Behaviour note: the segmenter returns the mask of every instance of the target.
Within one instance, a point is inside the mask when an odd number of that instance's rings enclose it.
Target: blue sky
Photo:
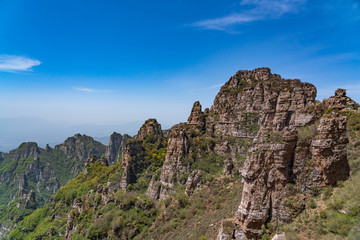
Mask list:
[[[0,151],[17,145],[22,141],[37,141],[43,144],[61,142],[67,136],[80,132],[95,136],[107,136],[113,131],[135,134],[142,121],[155,116],[165,129],[186,120],[194,101],[199,100],[204,107],[210,107],[218,90],[237,70],[254,68],[266,66],[286,78],[298,78],[317,86],[319,99],[329,97],[337,87],[347,88],[349,96],[360,103],[360,1],[350,0],[311,1],[307,0],[263,0],[185,1],[179,0],[169,1],[65,0],[61,1],[35,0],[0,0],[0,123]]]

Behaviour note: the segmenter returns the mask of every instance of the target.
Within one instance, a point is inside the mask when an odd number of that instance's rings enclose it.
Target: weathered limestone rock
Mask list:
[[[72,137],[70,137],[64,141],[64,143],[55,146],[55,149],[59,149],[63,151],[65,153],[66,157],[73,159],[74,161],[79,160],[82,162],[86,161],[89,155],[94,154],[98,157],[100,157],[105,151],[105,146],[100,143],[96,141],[91,137],[85,135],[77,134]],[[88,144],[91,143],[93,144]]]
[[[148,119],[142,126],[135,137],[137,139],[143,139],[146,135],[151,134],[162,135],[161,125],[158,123],[156,119]]]
[[[135,139],[131,141],[128,141],[125,147],[125,151],[123,159],[122,166],[124,169],[123,175],[120,184],[121,190],[125,190],[128,185],[128,184],[136,182],[136,173],[137,169],[135,167],[136,161],[139,160],[141,161],[141,155],[145,154],[144,153],[144,150],[142,146],[142,141],[137,139]],[[140,157],[137,160],[136,157]]]
[[[160,198],[164,198],[167,193],[167,189],[173,187],[173,184],[179,182],[182,174],[188,173],[190,167],[188,163],[184,162],[187,155],[188,157],[190,146],[189,137],[186,131],[186,124],[178,124],[171,128],[168,140],[168,145],[164,163],[161,173],[160,177],[160,181],[162,185],[160,196]]]
[[[17,208],[32,209],[36,209],[36,204],[35,195],[36,195],[34,191],[29,191],[31,192],[27,193],[24,191],[20,191],[19,194],[19,199],[17,203],[16,204]]]
[[[143,168],[149,164],[144,158],[144,154],[145,152],[142,145],[143,140],[146,136],[151,134],[158,135],[162,136],[161,126],[156,119],[148,119],[142,126],[135,137],[127,142],[125,147],[125,151],[123,159],[122,166],[124,170],[120,184],[121,189],[125,190],[128,185],[136,182],[137,176],[138,173],[142,172]]]
[[[155,176],[153,176],[151,180],[147,190],[146,195],[152,199],[156,199],[155,200],[160,198],[161,184],[160,182],[156,180]]]
[[[317,130],[317,134],[311,145],[312,157],[318,167],[318,171],[322,174],[322,185],[333,185],[340,180],[345,180],[349,177],[350,169],[347,158],[346,144],[348,143],[348,140],[346,132],[346,124],[347,120],[345,116],[335,115],[324,115],[321,119]]]
[[[260,125],[271,124],[275,126],[267,126],[276,129],[280,129],[293,123],[299,117],[299,113],[293,114],[296,110],[304,108],[304,105],[312,105],[315,101],[316,89],[312,84],[302,83],[298,80],[283,80],[279,75],[271,74],[270,69],[266,68],[262,68],[249,71],[239,71],[223,86],[214,101],[214,104],[210,110],[207,123],[213,123],[213,126],[209,125],[215,133],[220,133],[227,136],[248,137],[255,137],[259,129]],[[266,113],[266,118],[261,117]],[[287,101],[290,97],[291,101]]]
[[[106,149],[105,156],[108,160],[110,165],[112,165],[120,160],[123,156],[125,148],[125,145],[128,139],[130,139],[130,136],[126,134],[122,135],[118,133],[114,132],[110,137],[109,144],[107,148]]]
[[[40,150],[38,147],[37,143],[33,142],[25,142],[21,144],[17,150],[14,150],[10,151],[10,154],[16,153],[16,160],[20,159],[21,158],[30,158],[37,159],[40,152]]]
[[[326,99],[324,100],[325,106],[335,110],[339,110],[344,109],[346,108],[351,109],[359,105],[350,98],[346,96],[346,90],[344,89],[340,89],[340,88],[335,91],[335,96],[333,96],[328,99]]]
[[[190,116],[189,115],[187,123],[190,124],[195,125],[199,125],[201,128],[204,127],[205,123],[205,115],[202,111],[202,106],[201,106],[199,101],[196,101],[193,105]]]
[[[346,145],[348,141],[346,135],[346,118],[335,113],[321,116],[318,112],[323,112],[324,106],[334,109],[343,109],[350,101],[345,95],[343,90],[337,90],[336,96],[324,101],[322,109],[315,101],[316,91],[315,86],[295,80],[282,80],[279,76],[272,77],[267,72],[263,72],[263,76],[257,78],[253,72],[253,79],[262,82],[262,86],[268,86],[263,91],[264,102],[262,107],[255,107],[260,113],[260,129],[254,141],[254,146],[249,150],[245,164],[241,171],[244,181],[244,185],[241,203],[236,214],[234,221],[237,226],[233,238],[238,239],[250,238],[255,239],[261,238],[261,226],[275,221],[280,225],[291,221],[295,213],[287,208],[286,199],[291,196],[291,186],[295,187],[299,193],[314,193],[315,189],[334,184],[340,180],[346,180],[349,176],[349,167],[346,154]]]
[[[185,191],[188,196],[191,196],[197,187],[200,182],[202,178],[202,172],[199,170],[194,170],[189,176],[186,183],[186,189]]]

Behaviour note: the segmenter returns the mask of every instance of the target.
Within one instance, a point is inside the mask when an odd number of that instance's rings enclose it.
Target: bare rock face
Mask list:
[[[191,196],[198,185],[202,178],[201,174],[203,173],[199,170],[194,170],[189,176],[186,183],[186,189],[185,191],[188,196]]]
[[[99,142],[95,141],[92,137],[84,135],[78,134],[77,134],[72,137],[70,137],[64,141],[64,143],[55,146],[55,149],[59,149],[61,150],[65,153],[66,157],[73,159],[74,161],[78,160],[81,162],[85,163],[89,155],[94,154],[98,157],[100,157],[105,151],[105,146],[103,145]]]
[[[196,101],[193,105],[192,110],[187,122],[189,124],[203,126],[205,125],[205,115],[202,111],[202,106],[201,106],[199,101]]]
[[[168,145],[164,163],[161,173],[160,177],[160,181],[162,186],[160,194],[160,198],[164,198],[167,193],[167,189],[171,188],[175,183],[180,182],[181,175],[189,172],[190,165],[183,160],[189,155],[190,145],[188,133],[186,131],[186,124],[178,124],[171,128],[168,140]]]
[[[303,106],[314,104],[316,93],[316,89],[312,84],[302,83],[298,80],[284,80],[278,75],[272,74],[269,68],[260,68],[250,71],[238,71],[221,89],[214,101],[214,105],[211,107],[208,118],[209,125],[213,129],[216,134],[218,132],[224,135],[242,137],[255,137],[259,129],[259,125],[279,130],[287,126],[294,124],[300,118],[305,118],[297,111],[305,107]],[[267,118],[262,118],[265,113]]]
[[[335,96],[333,96],[328,99],[326,99],[324,100],[325,106],[335,110],[340,110],[345,108],[349,108],[350,109],[356,107],[358,104],[355,102],[350,98],[346,96],[346,90],[344,89],[340,89],[340,88],[335,91]]]
[[[125,147],[125,151],[123,159],[122,166],[124,170],[120,184],[120,188],[125,191],[128,185],[136,182],[138,173],[142,172],[143,168],[149,164],[144,158],[145,151],[142,145],[143,141],[146,136],[153,135],[157,135],[162,136],[161,126],[156,119],[148,119],[142,126],[135,137],[127,142]]]
[[[135,137],[137,139],[143,139],[146,135],[151,134],[162,135],[161,125],[158,123],[156,119],[148,119],[142,126]]]
[[[135,139],[133,140],[128,142],[125,147],[125,151],[123,159],[122,166],[124,169],[123,175],[120,184],[120,186],[122,190],[126,190],[126,187],[130,184],[136,182],[136,171],[140,169],[136,169],[136,164],[137,160],[142,160],[142,155],[144,154],[144,150],[142,146],[142,141],[140,140]]]
[[[299,206],[295,211],[288,206],[286,200],[294,195],[294,188],[299,198],[305,194],[316,194],[315,190],[327,185],[334,185],[337,181],[347,179],[349,175],[349,166],[347,161],[346,146],[348,141],[346,135],[346,118],[336,113],[321,115],[325,108],[342,109],[351,101],[345,96],[344,91],[337,90],[335,97],[325,100],[323,105],[315,102],[316,90],[312,84],[302,83],[298,80],[284,80],[277,75],[273,75],[263,69],[251,71],[240,71],[240,79],[232,77],[226,85],[239,87],[239,83],[245,79],[251,79],[246,81],[250,85],[243,84],[242,92],[237,95],[251,94],[247,98],[239,99],[244,101],[242,111],[255,110],[259,117],[260,129],[254,141],[253,147],[249,150],[245,164],[241,171],[244,181],[244,185],[241,203],[236,214],[234,221],[236,228],[232,239],[242,239],[247,238],[256,239],[261,238],[261,227],[269,222],[275,222],[283,224],[291,221],[293,217],[300,213],[303,206]],[[253,99],[252,104],[245,99]],[[219,130],[215,123],[214,128]],[[260,98],[258,93],[262,93]]]
[[[19,200],[16,204],[17,208],[32,209],[36,209],[35,193],[34,191],[30,191],[30,193],[27,193],[23,191],[20,191],[19,194]]]
[[[15,150],[10,151],[10,154],[14,153],[12,152],[16,153],[16,160],[17,160],[21,158],[30,158],[37,159],[40,152],[37,143],[33,142],[25,142],[27,143],[22,143],[19,147],[17,151]]]
[[[130,136],[126,134],[122,135],[118,133],[114,132],[110,137],[110,139],[108,147],[106,149],[105,156],[108,160],[110,165],[112,165],[117,162],[123,157],[125,149],[125,145],[128,139],[130,139]]]

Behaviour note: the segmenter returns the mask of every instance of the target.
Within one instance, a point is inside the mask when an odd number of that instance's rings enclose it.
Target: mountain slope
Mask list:
[[[354,150],[351,154],[357,157],[355,140],[348,145],[348,133],[359,136],[348,127],[349,122],[358,122],[347,114],[357,113],[358,105],[346,96],[345,90],[339,89],[334,96],[322,102],[315,101],[316,89],[312,84],[283,79],[266,68],[249,71],[239,71],[222,87],[211,108],[203,111],[199,102],[195,102],[187,122],[175,125],[165,136],[160,125],[154,118],[145,122],[135,137],[126,143],[122,160],[109,168],[106,158],[89,157],[82,173],[59,190],[45,207],[26,217],[10,235],[11,239],[176,239],[267,239],[283,225],[292,221],[312,205],[313,198],[319,195],[324,187],[332,187],[349,177],[349,168],[347,148]],[[358,166],[355,160],[351,167]]]
[[[99,157],[105,153],[105,146],[90,137],[78,134],[73,137],[69,138],[62,144],[58,145],[53,149],[48,146],[44,149],[40,148],[36,143],[32,142],[23,143],[16,149],[4,154],[0,163],[0,219],[1,225],[10,226],[21,220],[35,209],[44,206],[55,192],[70,179],[76,176],[83,167],[89,154],[95,154]],[[6,232],[1,231],[2,234]]]

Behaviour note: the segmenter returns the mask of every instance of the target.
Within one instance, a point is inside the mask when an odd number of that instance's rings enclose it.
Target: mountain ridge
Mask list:
[[[277,229],[291,222],[306,209],[310,201],[321,193],[324,187],[332,187],[349,177],[350,171],[347,155],[347,113],[358,114],[359,105],[347,97],[344,89],[337,89],[334,96],[322,102],[315,100],[316,88],[311,84],[295,80],[283,80],[280,75],[272,74],[269,68],[261,68],[250,71],[241,70],[227,81],[216,96],[212,107],[203,111],[200,102],[194,103],[187,122],[174,125],[165,136],[160,124],[154,119],[147,120],[133,139],[128,140],[122,153],[122,160],[108,167],[103,160],[88,159],[88,164],[85,170],[58,191],[52,198],[49,204],[24,219],[10,235],[12,239],[50,238],[56,239],[97,239],[101,238],[122,239],[181,239],[246,239],[266,239]],[[209,229],[202,228],[212,215],[216,220]],[[112,149],[118,149],[115,145],[121,141],[114,134]],[[230,204],[230,210],[216,199]],[[28,229],[26,233],[21,232],[21,228]],[[188,225],[194,221],[197,217],[195,225]],[[186,228],[195,230],[186,232]]]

